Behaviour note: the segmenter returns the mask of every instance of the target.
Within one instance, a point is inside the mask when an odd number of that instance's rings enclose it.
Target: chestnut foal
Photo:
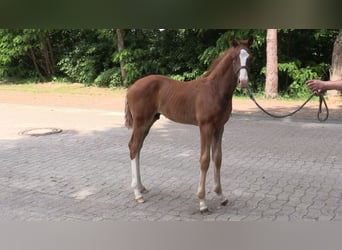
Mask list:
[[[250,61],[250,47],[253,41],[252,37],[247,40],[236,40],[232,37],[230,41],[230,47],[221,56],[214,60],[207,73],[200,78],[192,81],[184,82],[177,81],[161,75],[150,75],[136,81],[127,91],[125,112],[126,126],[133,129],[131,138],[129,142],[132,176],[131,186],[134,192],[135,200],[139,203],[144,202],[142,194],[148,191],[141,182],[140,169],[140,152],[145,138],[154,122],[159,119],[160,114],[176,122],[195,125],[199,126],[201,147],[200,160],[200,176],[197,194],[199,199],[201,213],[209,210],[205,202],[205,188],[206,176],[210,161],[210,150],[212,150],[212,157],[215,167],[214,171],[215,191],[219,197],[222,205],[226,205],[229,201],[224,195],[221,188],[220,173],[222,154],[222,137],[225,125],[231,114],[233,93],[238,83],[243,88],[247,87],[249,79],[248,72]]]

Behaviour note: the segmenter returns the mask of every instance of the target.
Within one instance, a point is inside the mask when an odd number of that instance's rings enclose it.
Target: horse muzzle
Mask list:
[[[240,88],[247,88],[248,86],[248,78],[246,79],[239,79],[238,82]]]
[[[240,88],[246,88],[248,85],[249,79],[248,74],[247,67],[244,66],[240,68],[238,72],[239,72],[238,77],[238,83]]]

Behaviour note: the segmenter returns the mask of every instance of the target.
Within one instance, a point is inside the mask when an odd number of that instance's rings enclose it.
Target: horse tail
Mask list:
[[[126,95],[125,106],[125,126],[128,128],[132,128],[133,124],[133,120],[132,116],[128,102],[127,96]]]

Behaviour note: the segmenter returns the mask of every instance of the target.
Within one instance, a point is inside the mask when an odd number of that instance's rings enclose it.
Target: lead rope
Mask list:
[[[256,106],[266,114],[274,118],[283,118],[291,116],[295,114],[299,111],[312,99],[315,94],[312,94],[299,108],[292,112],[288,114],[282,115],[278,115],[272,114],[264,109],[264,108],[260,106],[254,97],[248,86],[246,89],[247,96],[248,95],[252,101],[256,104]],[[319,94],[319,106],[317,114],[317,119],[321,122],[323,122],[327,120],[329,116],[329,110],[325,99],[323,95],[324,94]],[[322,118],[321,119],[322,109],[322,104],[324,104],[326,112],[325,111],[325,116]]]

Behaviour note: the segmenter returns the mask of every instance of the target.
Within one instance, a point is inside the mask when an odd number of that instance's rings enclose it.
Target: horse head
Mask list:
[[[238,83],[241,88],[247,88],[249,79],[248,75],[248,71],[250,70],[251,59],[250,48],[253,42],[253,37],[251,37],[247,40],[237,40],[232,36],[230,39],[230,44],[235,50],[235,52],[233,56],[233,69],[236,75],[237,75]]]

